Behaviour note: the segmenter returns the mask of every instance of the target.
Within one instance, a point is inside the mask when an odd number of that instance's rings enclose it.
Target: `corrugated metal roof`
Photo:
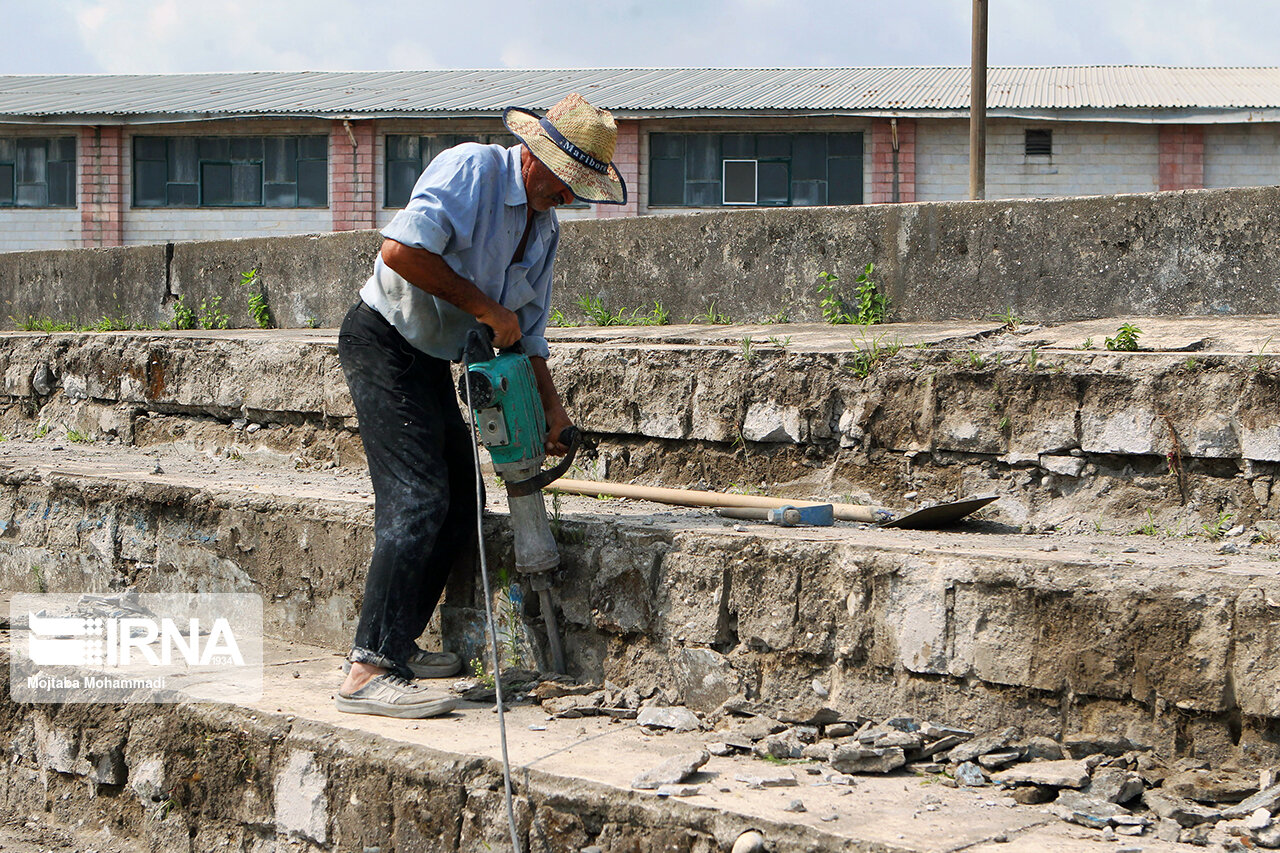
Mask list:
[[[252,115],[366,115],[493,114],[512,104],[544,110],[570,91],[578,91],[595,104],[624,113],[687,111],[801,111],[805,112],[960,111],[969,107],[969,69],[965,67],[899,67],[887,68],[476,70],[373,72],[273,72],[145,75],[0,75],[0,115],[14,117]],[[1200,68],[1141,66],[1063,66],[989,68],[988,108],[993,111],[1150,110],[1230,111],[1280,108],[1280,68]]]

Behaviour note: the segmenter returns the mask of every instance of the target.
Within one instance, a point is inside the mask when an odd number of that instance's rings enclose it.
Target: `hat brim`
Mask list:
[[[509,107],[504,111],[503,121],[508,130],[523,142],[534,156],[566,184],[577,199],[591,203],[626,204],[627,192],[624,181],[613,163],[609,163],[605,173],[598,172],[574,159],[547,136],[536,114],[523,108]]]

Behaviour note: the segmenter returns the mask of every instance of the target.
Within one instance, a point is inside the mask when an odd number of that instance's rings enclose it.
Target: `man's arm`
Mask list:
[[[383,262],[408,282],[470,314],[494,331],[494,345],[499,348],[510,347],[523,336],[516,314],[483,293],[472,283],[458,275],[439,255],[421,248],[407,246],[391,239],[384,239],[381,250]]]
[[[568,451],[568,447],[560,443],[560,434],[566,428],[573,425],[556,390],[544,357],[534,356],[530,360],[547,420],[548,432],[546,447],[548,454],[562,456]]]

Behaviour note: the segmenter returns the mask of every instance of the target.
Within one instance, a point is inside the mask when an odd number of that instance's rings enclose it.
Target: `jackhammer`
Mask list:
[[[546,631],[548,650],[555,673],[566,673],[563,648],[555,614],[556,603],[550,575],[560,562],[558,549],[547,518],[542,489],[563,475],[569,469],[581,442],[581,433],[574,427],[565,428],[558,440],[569,449],[562,461],[543,472],[547,431],[546,420],[532,365],[519,343],[495,355],[492,346],[492,331],[483,325],[468,332],[464,353],[464,370],[459,382],[459,393],[471,410],[476,430],[506,488],[517,571],[528,576],[530,588],[537,592]]]

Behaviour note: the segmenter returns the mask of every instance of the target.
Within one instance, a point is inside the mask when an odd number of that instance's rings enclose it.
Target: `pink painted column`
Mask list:
[[[871,203],[889,203],[894,201],[894,130],[890,119],[875,119],[872,126],[871,145]],[[898,202],[912,202],[916,201],[915,188],[915,150],[916,120],[909,118],[897,118],[897,170]]]
[[[123,129],[118,126],[87,126],[80,129],[77,170],[81,218],[81,245],[88,247],[110,247],[123,245],[123,213],[125,196],[122,177]]]
[[[330,136],[330,206],[334,231],[360,230],[376,227],[376,170],[374,153],[375,133],[372,121],[334,121]]]
[[[628,198],[625,205],[596,205],[595,209],[597,218],[634,217],[638,215],[639,179],[640,165],[639,122],[634,120],[619,120],[617,143],[614,156],[614,163],[627,187]]]
[[[1204,187],[1204,127],[1196,125],[1161,125],[1159,131],[1159,187],[1160,191],[1173,190],[1196,189]]]

